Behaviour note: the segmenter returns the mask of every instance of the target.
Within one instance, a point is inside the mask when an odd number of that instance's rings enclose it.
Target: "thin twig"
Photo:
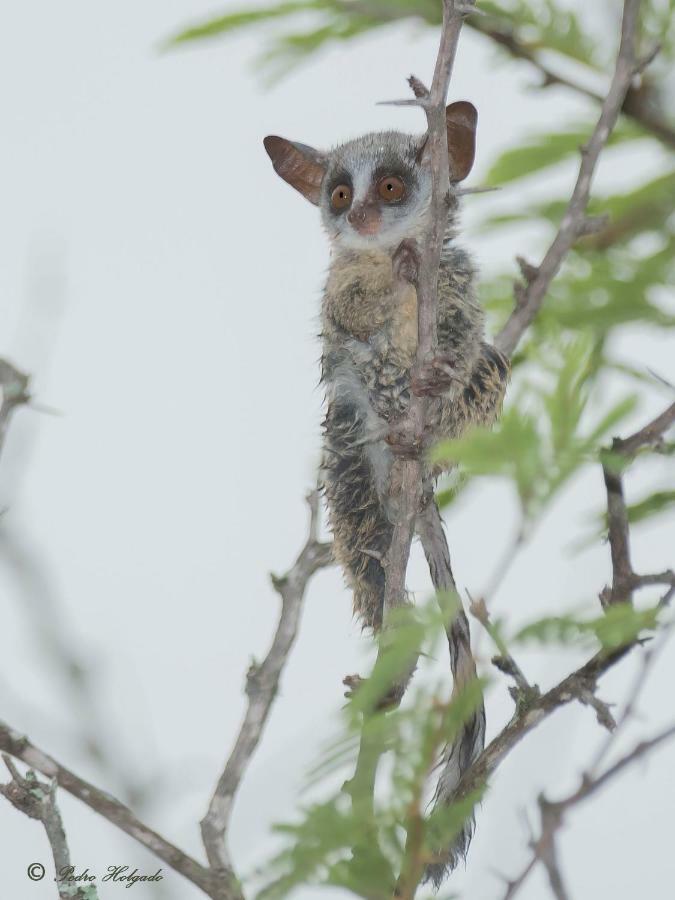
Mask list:
[[[627,438],[615,440],[612,450],[628,458],[632,457],[640,450],[646,447],[658,447],[666,431],[675,424],[675,403],[673,403],[658,416],[644,427]]]
[[[628,753],[598,777],[584,776],[578,789],[562,801],[551,802],[541,795],[538,800],[541,817],[541,836],[531,842],[532,856],[519,876],[509,884],[504,900],[513,898],[537,863],[541,862],[547,870],[550,885],[556,900],[567,900],[568,896],[563,883],[556,856],[556,836],[563,824],[565,814],[571,809],[595,794],[632,764],[645,756],[675,735],[675,722],[653,738],[640,742]]]
[[[279,622],[267,656],[261,664],[253,664],[248,671],[246,689],[248,705],[238,736],[211,799],[207,813],[201,823],[202,836],[209,863],[214,874],[235,893],[222,892],[225,900],[232,896],[240,896],[227,846],[227,836],[234,801],[246,769],[259,743],[277,692],[281,675],[296,638],[307,585],[316,571],[332,564],[332,545],[319,542],[319,493],[317,488],[308,498],[310,513],[309,534],[305,545],[291,569],[281,577],[272,576],[272,582],[282,601]]]
[[[639,698],[656,661],[675,631],[675,619],[671,619],[661,630],[656,641],[648,645],[644,652],[640,667],[632,685],[617,721],[616,727],[613,732],[606,736],[588,768],[589,776],[594,777],[628,722],[634,716]]]
[[[7,754],[2,754],[5,764],[11,776],[11,781],[7,784],[0,784],[0,793],[8,799],[15,808],[30,818],[40,821],[43,825],[52,851],[60,900],[82,900],[83,894],[80,888],[69,883],[64,878],[71,866],[69,847],[60,812],[56,802],[56,791],[57,783],[54,778],[49,784],[41,783],[30,769],[23,777]],[[98,900],[98,894],[94,885],[90,885],[88,891],[88,900]]]
[[[540,696],[539,688],[535,685],[531,685],[505,643],[498,630],[492,623],[485,600],[481,598],[475,600],[470,597],[470,605],[469,610],[473,617],[479,621],[496,646],[499,654],[492,659],[493,665],[505,674],[512,678],[515,682],[514,701],[528,703],[532,700]]]
[[[29,389],[30,377],[23,373],[6,360],[0,358],[0,454],[4,445],[9,424],[13,413],[19,406],[28,404],[31,399]]]
[[[578,177],[559,230],[532,279],[525,284],[518,285],[516,306],[495,340],[496,346],[508,355],[512,355],[522,336],[539,311],[552,280],[583,230],[586,210],[590,197],[591,184],[600,155],[605,146],[616,123],[631,83],[640,67],[636,47],[638,28],[638,16],[641,0],[625,0],[620,44],[614,73],[608,93],[603,102],[599,119],[589,140],[582,150],[582,156]]]
[[[527,62],[540,72],[542,76],[541,88],[556,85],[572,90],[598,103],[604,102],[602,95],[582,84],[556,71],[542,61],[537,51],[519,39],[515,31],[506,25],[495,27],[493,21],[472,19],[467,25],[507,51],[513,58]],[[653,110],[644,90],[629,88],[621,106],[621,112],[635,121],[669,147],[675,148],[675,130],[658,112]]]
[[[624,495],[622,472],[626,464],[643,448],[658,446],[667,430],[675,423],[675,402],[663,412],[638,431],[624,439],[614,438],[610,451],[603,460],[602,466],[607,498],[607,514],[608,532],[612,563],[612,585],[602,591],[600,597],[603,607],[624,602],[630,602],[635,588],[657,583],[668,584],[675,589],[675,579],[670,571],[653,575],[638,575],[634,572],[630,550],[630,532],[628,514]]]

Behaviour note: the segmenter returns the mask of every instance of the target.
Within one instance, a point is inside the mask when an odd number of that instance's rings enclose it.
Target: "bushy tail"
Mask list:
[[[462,777],[483,751],[485,744],[485,710],[483,702],[464,723],[454,741],[446,747],[439,765],[441,772],[434,797],[433,808],[454,803],[456,790]],[[431,501],[419,518],[418,527],[434,584],[438,591],[456,591],[451,569],[449,552],[440,514],[435,502]],[[454,681],[453,696],[459,695],[476,677],[476,668],[471,650],[469,621],[461,605],[447,630],[451,669]],[[424,880],[433,882],[436,888],[466,855],[474,831],[475,821],[472,814],[466,821],[450,846],[436,848],[435,861],[427,866]]]
[[[364,445],[357,444],[352,440],[353,433],[348,416],[341,420],[334,416],[327,424],[323,472],[323,481],[328,505],[330,526],[334,537],[334,555],[342,567],[353,594],[354,611],[365,626],[377,630],[381,627],[385,585],[385,578],[382,561],[390,545],[393,529],[381,506]]]
[[[354,610],[365,626],[377,630],[381,627],[385,586],[385,574],[381,563],[390,546],[393,530],[379,497],[368,446],[359,441],[362,431],[358,412],[347,406],[330,404],[325,423],[325,449],[323,465],[323,482],[328,505],[330,525],[334,536],[334,554],[343,569],[354,596]],[[482,703],[464,724],[452,744],[447,746],[440,763],[441,771],[433,805],[452,803],[461,778],[483,751],[485,739],[485,713]],[[439,511],[432,499],[418,517],[417,529],[422,541],[435,588],[439,591],[456,591],[451,569],[448,547]],[[447,630],[454,695],[460,694],[476,677],[476,668],[471,651],[469,622],[461,606]],[[434,862],[427,867],[424,879],[438,885],[466,854],[474,829],[474,819],[471,815],[451,845],[437,849]]]

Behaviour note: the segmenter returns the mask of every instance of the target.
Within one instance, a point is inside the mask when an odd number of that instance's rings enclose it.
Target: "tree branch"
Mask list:
[[[418,339],[416,367],[421,367],[437,346],[437,285],[441,254],[448,216],[449,190],[449,170],[445,105],[463,19],[474,3],[458,5],[454,0],[443,0],[443,19],[439,49],[431,89],[428,93],[421,82],[413,76],[409,82],[418,102],[423,104],[428,126],[428,137],[424,153],[431,177],[432,187],[427,227],[420,243],[420,265],[417,285],[418,317]],[[395,460],[392,472],[390,498],[398,513],[391,544],[385,562],[386,583],[385,592],[385,614],[405,601],[405,577],[413,533],[423,494],[422,467],[419,459],[405,460]],[[411,444],[421,446],[425,430],[426,400],[412,395],[404,422],[400,426],[402,433],[406,433]]]
[[[309,537],[295,563],[287,573],[280,577],[272,576],[272,582],[282,601],[280,618],[271,646],[265,659],[260,665],[253,663],[247,674],[246,693],[248,697],[248,707],[233,749],[217,784],[206,815],[201,823],[202,837],[208,860],[217,882],[223,885],[217,900],[242,897],[236,881],[227,846],[227,835],[234,801],[245,771],[259,743],[278,689],[280,677],[297,635],[304,596],[309,581],[316,571],[333,563],[332,546],[318,541],[319,516],[319,493],[316,489],[308,498],[310,513]]]
[[[538,698],[540,694],[538,686],[530,684],[522,670],[509,650],[499,631],[494,625],[490,617],[486,602],[482,597],[477,600],[471,599],[469,611],[483,627],[499,651],[491,660],[492,664],[500,671],[513,679],[515,686],[509,690],[516,703],[523,702],[528,705],[530,700]]]
[[[172,844],[139,820],[129,808],[111,795],[79,777],[36,746],[24,735],[17,732],[0,719],[0,750],[22,761],[33,769],[56,781],[59,786],[78,799],[151,851],[170,866],[198,886],[210,897],[216,896],[213,892],[212,875],[209,869]]]
[[[537,314],[552,281],[577,239],[583,232],[586,219],[585,213],[590,197],[591,184],[599,158],[615,125],[632,81],[642,65],[637,56],[636,45],[638,29],[638,16],[641,0],[625,0],[620,44],[614,73],[608,93],[602,104],[600,116],[588,143],[582,149],[582,158],[576,183],[558,232],[539,266],[533,269],[525,283],[516,285],[516,305],[509,318],[495,340],[496,346],[508,355],[512,355],[522,336]]]
[[[635,644],[631,644],[611,652],[601,651],[547,692],[521,709],[517,709],[512,719],[492,741],[464,775],[452,799],[457,800],[466,797],[487,780],[503,760],[525,736],[556,710],[579,698],[584,691],[594,691],[598,679],[624,657]]]

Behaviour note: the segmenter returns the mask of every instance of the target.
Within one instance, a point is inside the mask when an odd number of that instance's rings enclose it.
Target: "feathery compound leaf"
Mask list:
[[[521,142],[518,147],[504,152],[492,165],[486,177],[486,184],[498,186],[530,176],[572,157],[577,158],[581,147],[587,140],[593,129],[593,123],[569,127],[564,131],[543,133]],[[644,133],[636,126],[623,123],[615,129],[608,142],[609,146],[640,138],[644,138]]]
[[[633,642],[645,630],[653,630],[657,623],[660,607],[655,607],[644,610],[638,610],[627,604],[614,604],[607,608],[603,615],[589,620],[583,620],[571,615],[545,617],[526,626],[518,631],[513,640],[519,642],[535,642],[545,644],[568,644],[585,638],[594,637],[604,649],[614,650]]]
[[[289,17],[302,12],[324,10],[330,5],[320,0],[288,0],[290,1],[268,6],[245,8],[234,12],[211,18],[182,30],[174,36],[166,41],[165,46],[169,47],[186,43],[221,37],[236,31],[244,29],[252,25]]]
[[[598,441],[634,408],[635,397],[624,398],[602,414],[600,421],[587,433],[582,425],[588,418],[588,402],[593,384],[603,360],[601,346],[584,337],[540,346],[531,351],[531,358],[547,375],[546,382],[535,386],[522,385],[522,392],[503,413],[501,421],[492,432],[475,429],[459,439],[439,443],[431,452],[433,462],[455,462],[471,477],[490,475],[504,477],[511,480],[518,494],[524,515],[528,518],[538,515],[576,471],[586,464],[597,462]]]

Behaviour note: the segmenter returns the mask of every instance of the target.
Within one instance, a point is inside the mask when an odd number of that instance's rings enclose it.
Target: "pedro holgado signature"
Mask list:
[[[107,867],[107,873],[100,878],[100,882],[113,882],[120,883],[127,888],[134,887],[137,883],[158,882],[164,879],[161,868],[153,874],[140,874],[136,868],[130,871],[130,867],[126,865],[111,866]],[[88,867],[79,873],[73,865],[61,869],[54,880],[59,884],[74,885],[85,885],[94,883],[99,880],[97,875],[90,872]]]

